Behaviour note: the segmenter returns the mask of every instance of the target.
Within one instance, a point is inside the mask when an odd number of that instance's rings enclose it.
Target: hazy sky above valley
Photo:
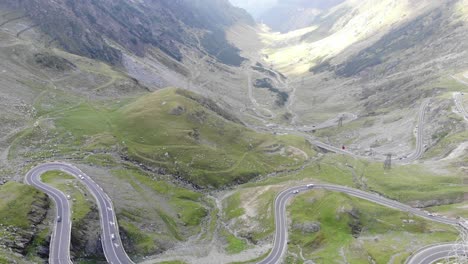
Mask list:
[[[245,9],[250,13],[256,18],[264,12],[266,11],[273,6],[279,1],[277,0],[228,0],[234,5]]]
[[[304,9],[302,8],[311,9],[325,10],[343,2],[345,0],[228,0],[234,5],[245,9],[257,19],[269,11],[273,8],[275,8],[274,14],[278,15],[285,10]],[[276,17],[280,19],[282,17]]]

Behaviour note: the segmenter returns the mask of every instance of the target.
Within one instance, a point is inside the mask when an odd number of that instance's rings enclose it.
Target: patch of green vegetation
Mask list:
[[[32,224],[28,216],[32,210],[33,204],[39,200],[45,200],[46,198],[45,194],[30,186],[14,182],[8,182],[0,187],[0,224],[7,226],[12,226],[20,228],[28,229]]]
[[[282,151],[292,145],[308,154],[314,154],[304,139],[292,136],[284,137],[256,133],[237,123],[226,120],[229,116],[207,100],[202,100],[196,95],[186,91],[180,92],[176,89],[166,89],[123,103],[101,103],[97,105],[86,103],[58,113],[48,114],[55,120],[55,128],[48,128],[50,139],[50,149],[41,146],[42,153],[24,154],[30,158],[52,157],[56,153],[75,153],[83,151],[104,150],[114,146],[132,159],[145,164],[166,168],[170,173],[178,175],[197,185],[205,187],[214,187],[245,182],[258,175],[278,171],[294,169],[302,165],[308,156],[294,152]],[[34,128],[23,136],[23,142],[31,142],[44,137],[43,129]],[[88,158],[89,162],[106,162],[101,159]]]
[[[240,198],[241,192],[236,192],[224,200],[224,210],[225,218],[228,220],[238,217],[244,214],[245,210],[241,207],[240,206],[241,201]]]
[[[10,160],[17,155],[17,152],[18,144],[23,141],[28,136],[33,132],[33,128],[28,128],[18,133],[13,140],[11,144],[10,149],[8,153],[8,160]]]
[[[246,241],[235,236],[226,230],[223,230],[222,234],[224,238],[225,238],[227,242],[227,246],[225,248],[226,252],[230,254],[236,254],[241,252],[245,250],[248,246]]]
[[[37,226],[37,220],[42,220],[42,217],[45,217],[46,211],[49,206],[47,196],[43,193],[30,186],[14,182],[9,182],[4,185],[0,186],[0,223],[3,227],[0,231],[0,240],[5,241],[14,241],[22,237],[28,239],[30,236],[25,234],[34,231],[34,240],[27,246],[26,251],[29,261],[37,262],[36,252],[37,247],[46,244],[45,240],[49,232],[48,228],[40,230],[31,230],[31,226]],[[0,263],[26,263],[22,260],[11,252],[3,252],[0,248]],[[10,227],[5,230],[4,227]]]
[[[88,137],[86,144],[83,149],[85,151],[101,151],[106,152],[114,149],[114,147],[118,145],[117,138],[112,135],[113,134],[107,133],[103,133],[90,137]],[[92,162],[103,163],[107,165],[111,165],[112,163],[112,159],[114,159],[108,156],[110,155],[105,156],[99,155],[97,157],[98,160],[90,161]]]
[[[440,135],[434,135],[438,138],[440,138],[440,141],[433,147],[428,150],[425,155],[427,157],[438,157],[446,155],[449,151],[454,149],[462,142],[466,141],[468,137],[468,131],[466,131],[454,134],[448,135],[449,131],[447,131]]]
[[[45,116],[48,114],[55,114],[59,113],[65,109],[69,109],[77,106],[83,102],[83,99],[75,95],[56,89],[50,84],[47,88],[43,89],[41,93],[35,98],[33,105],[37,112],[37,117]]]
[[[462,202],[464,203],[459,203],[451,204],[447,205],[435,206],[428,208],[428,210],[446,215],[451,215],[454,219],[458,216],[465,218],[465,219],[468,218],[468,210],[465,209],[468,207],[468,202]]]
[[[421,165],[406,165],[402,166],[394,165],[390,171],[384,170],[382,163],[359,160],[340,155],[330,155],[321,160],[320,163],[313,164],[298,174],[299,178],[309,178],[318,179],[326,182],[355,187],[360,187],[365,189],[383,194],[390,198],[404,202],[444,199],[454,200],[460,197],[467,191],[467,187],[463,185],[461,176],[455,175],[439,175]],[[354,179],[349,167],[353,168],[360,179]]]
[[[95,264],[99,263],[98,261],[94,260],[78,260],[76,261],[80,264]]]
[[[297,173],[276,175],[259,182],[253,182],[242,185],[240,190],[236,194],[240,197],[251,188],[276,185],[284,185],[288,182],[300,181],[304,184],[311,182],[323,182],[359,188],[380,193],[392,199],[398,200],[409,203],[414,202],[444,202],[455,202],[462,199],[467,190],[466,186],[462,184],[462,179],[458,174],[439,175],[421,165],[410,165],[402,166],[394,165],[390,171],[385,171],[381,163],[360,160],[340,155],[328,155],[308,165],[304,170]],[[253,240],[259,240],[271,234],[274,230],[274,218],[270,212],[279,189],[273,189],[264,193],[258,198],[257,217],[256,221],[261,222],[263,229],[250,234]],[[239,213],[234,218],[244,214],[244,209],[241,202],[235,203],[231,202]],[[453,208],[451,215],[458,215],[457,211],[464,210],[459,208]],[[349,166],[353,167],[356,177],[352,173]]]
[[[275,191],[267,191],[258,197],[259,218],[259,222],[262,223],[262,230],[252,233],[251,237],[253,241],[259,241],[265,238],[275,230],[274,217],[273,219],[274,205],[274,200],[277,194]]]
[[[254,243],[260,241],[268,236],[275,230],[273,214],[274,210],[274,206],[273,202],[277,194],[278,188],[271,188],[265,189],[262,187],[250,189],[251,188],[242,189],[230,195],[223,200],[223,221],[235,220],[234,228],[241,226],[248,226],[257,225],[261,228],[250,230],[246,233],[242,231],[238,233],[241,237],[246,238]],[[246,203],[246,199],[248,199],[248,203],[255,208],[257,217],[254,219],[239,219],[239,217],[245,214],[245,208],[242,206]],[[253,200],[255,204],[252,204]]]
[[[131,179],[136,182],[131,183],[136,189],[141,188],[138,183],[148,187],[157,193],[167,196],[169,200],[169,202],[173,207],[179,213],[180,219],[185,225],[192,226],[198,226],[207,215],[208,211],[201,203],[203,196],[202,194],[179,187],[162,180],[153,179],[139,171],[127,169],[128,170],[114,170],[113,174],[120,177]],[[170,216],[164,216],[169,220]]]
[[[447,92],[452,92],[467,91],[468,93],[468,86],[467,86],[450,76],[445,76],[440,78],[430,85],[426,87],[429,89],[432,89],[436,87],[440,87],[446,89]],[[450,94],[451,98],[452,94]]]
[[[344,132],[350,131],[357,130],[364,127],[368,127],[369,125],[374,123],[376,119],[375,117],[363,117],[361,118],[348,123],[344,123],[341,127],[337,126],[338,127],[331,127],[318,130],[315,134],[316,136],[326,138],[331,136],[340,134]]]
[[[142,254],[146,255],[151,254],[156,251],[157,251],[158,247],[157,245],[151,236],[147,234],[131,223],[126,221],[121,221],[118,223],[128,237],[136,251]]]
[[[108,167],[115,166],[116,164],[116,162],[112,155],[106,154],[94,154],[87,156],[84,160],[86,163],[99,166],[102,167]]]
[[[259,182],[253,182],[244,184],[241,186],[248,188],[248,187],[263,186],[279,184],[286,182],[286,181],[307,179],[312,180],[320,180],[326,182],[332,183],[336,183],[342,185],[353,186],[353,181],[352,176],[348,169],[344,165],[330,157],[327,157],[315,162],[314,162],[307,166],[301,171],[297,173],[285,174],[279,175],[276,177],[271,177]]]
[[[263,254],[263,255],[251,260],[238,262],[232,262],[229,264],[245,264],[256,263],[264,259],[270,254],[271,250],[270,249],[267,253]]]
[[[152,224],[146,224],[148,219],[148,212],[147,210],[135,208],[136,209],[125,209],[119,210],[117,216],[121,230],[127,239],[128,245],[127,252],[135,255],[144,256],[154,254],[161,249],[160,241],[172,241],[175,239],[182,240],[178,227],[174,220],[166,215],[162,210],[157,209],[157,215],[164,221],[167,230],[156,231],[152,229]],[[152,217],[151,223],[157,221]]]
[[[100,114],[99,110],[95,108],[89,104],[82,104],[70,110],[63,113],[62,118],[58,122],[59,126],[65,128],[73,134],[77,138],[83,138],[83,136],[90,136],[97,135],[104,132],[111,130],[110,124],[104,115]]]
[[[72,203],[72,210],[73,214],[72,218],[74,223],[78,223],[79,222],[86,217],[91,210],[92,206],[92,202],[88,200],[84,194],[86,193],[85,187],[78,183],[77,184],[78,180],[74,177],[70,175],[60,171],[51,171],[44,173],[41,177],[42,181],[47,184],[52,186],[60,190],[71,197]]]
[[[162,262],[158,262],[154,264],[186,264],[186,262],[180,261],[164,261]]]
[[[167,229],[172,235],[172,236],[178,240],[182,240],[182,236],[180,235],[180,231],[175,218],[170,216],[162,210],[157,205],[154,210],[161,219],[166,225]],[[150,199],[146,193],[144,189],[137,180],[133,178],[133,174],[129,171],[124,170],[120,171],[117,170],[113,172],[116,176],[124,179],[146,200]],[[119,217],[126,218],[134,223],[139,223],[143,218],[143,214],[141,211],[134,209],[136,210],[123,210],[119,213]]]
[[[49,227],[47,227],[43,229],[38,233],[37,233],[33,239],[32,243],[28,246],[26,250],[28,256],[34,256],[35,253],[36,255],[36,249],[41,246],[47,246],[47,238],[50,234],[50,230]]]
[[[401,212],[383,207],[363,200],[338,193],[327,192],[322,190],[315,190],[296,197],[293,204],[288,208],[293,222],[290,238],[291,249],[296,245],[303,249],[303,254],[307,259],[311,259],[318,263],[340,263],[339,252],[345,255],[349,263],[367,263],[369,257],[377,263],[387,263],[394,254],[404,254],[409,255],[411,251],[422,245],[439,242],[454,241],[457,236],[456,230],[449,226],[434,223],[411,215],[405,212]],[[315,232],[300,227],[302,223],[320,223],[320,230]]]
[[[273,145],[290,145],[287,141],[265,134],[258,134],[240,125],[222,119],[215,113],[185,96],[178,93],[176,89],[167,89],[142,98],[118,110],[119,119],[115,122],[119,132],[125,137],[129,154],[142,162],[164,166],[174,173],[185,176],[188,180],[198,185],[215,187],[236,182],[245,182],[257,175],[273,171],[299,166],[303,160],[300,156],[288,156],[277,153],[267,153],[268,148]]]
[[[201,239],[204,239],[211,240],[213,236],[217,226],[219,209],[213,209],[215,210],[211,210],[210,216],[210,220],[208,226],[207,232],[204,233],[201,237]],[[212,206],[215,207],[215,205]]]
[[[0,249],[0,264],[9,264],[13,263],[22,264],[31,263],[30,260],[25,260],[24,257],[20,257],[16,254],[6,250],[9,250],[7,249]],[[36,261],[39,262],[40,260]]]

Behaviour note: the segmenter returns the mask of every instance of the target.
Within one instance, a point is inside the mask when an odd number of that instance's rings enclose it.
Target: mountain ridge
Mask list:
[[[110,42],[114,42],[137,56],[144,56],[148,46],[157,47],[176,60],[181,61],[183,57],[180,50],[182,46],[191,46],[195,49],[197,41],[190,32],[191,28],[198,28],[204,31],[203,39],[216,40],[218,44],[230,52],[235,61],[241,61],[238,55],[238,50],[227,42],[224,35],[224,28],[239,21],[253,24],[253,19],[241,9],[233,7],[227,0],[167,1],[154,1],[150,0],[129,2],[125,0],[87,0],[78,2],[66,0],[51,1],[45,0],[21,0],[7,3],[9,7],[21,10],[34,21],[37,26],[67,51],[80,55],[118,65],[122,64],[122,52]],[[206,48],[208,52],[217,57],[216,50]]]

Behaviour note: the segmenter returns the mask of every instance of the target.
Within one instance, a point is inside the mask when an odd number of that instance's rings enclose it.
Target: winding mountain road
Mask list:
[[[460,92],[457,92],[453,94],[453,96],[454,100],[457,111],[461,114],[466,121],[468,121],[468,112],[465,110],[463,100],[463,96],[464,94]]]
[[[416,146],[414,151],[405,158],[401,159],[394,159],[395,162],[400,163],[410,163],[420,159],[423,155],[426,149],[424,142],[424,125],[426,113],[431,99],[427,99],[423,101],[420,107],[417,125],[416,140]],[[335,147],[325,143],[309,138],[309,141],[314,145],[332,152],[340,154],[344,154],[349,156],[358,157],[360,156],[343,149]],[[361,157],[362,158],[368,158],[366,157]]]
[[[426,150],[426,147],[424,143],[424,126],[426,113],[430,102],[430,99],[425,99],[427,100],[424,100],[420,107],[419,113],[417,130],[416,135],[416,147],[413,153],[401,160],[399,160],[399,162],[406,163],[410,163],[415,161],[421,158]]]
[[[287,249],[288,235],[288,228],[286,212],[286,206],[289,200],[297,194],[308,190],[321,189],[344,193],[356,197],[391,208],[412,213],[414,215],[436,222],[452,225],[457,225],[458,221],[454,219],[450,219],[436,216],[431,216],[423,211],[378,195],[347,187],[335,185],[321,184],[317,184],[312,187],[302,186],[293,187],[285,190],[278,194],[275,200],[274,209],[275,207],[275,226],[276,228],[273,248],[268,256],[256,264],[275,264],[280,263]],[[427,260],[431,259],[438,260],[440,255],[444,257],[450,252],[444,247],[431,247],[431,249],[426,251],[421,251],[414,255],[406,264],[428,264],[434,262],[417,262],[423,259]]]
[[[71,263],[70,256],[70,239],[71,235],[70,206],[65,194],[41,182],[40,177],[44,172],[55,170],[61,170],[78,178],[82,178],[83,182],[94,196],[98,204],[101,221],[102,233],[101,240],[108,263],[133,263],[124,250],[119,235],[117,222],[111,200],[95,182],[80,170],[72,165],[60,162],[53,162],[40,165],[30,170],[26,176],[25,183],[32,185],[48,194],[55,202],[57,206],[57,216],[61,217],[62,221],[56,223],[50,246],[50,263]],[[311,189],[306,186],[298,186],[283,191],[275,199],[275,223],[276,227],[274,245],[272,250],[268,256],[257,264],[275,264],[280,262],[287,248],[288,234],[287,229],[286,206],[288,201],[295,195],[295,191],[300,192]],[[312,189],[324,189],[344,193],[395,209],[408,212],[435,222],[454,225],[458,224],[457,220],[434,216],[430,216],[425,212],[375,194],[368,193],[352,188],[334,185],[322,185],[315,185]],[[436,245],[424,248],[411,256],[406,263],[411,264],[432,263],[445,257],[451,252],[454,244],[445,244],[444,246]],[[425,115],[431,99],[426,99],[420,107],[416,135],[416,150],[406,158],[397,162],[409,163],[419,159],[425,152],[424,139],[424,129]],[[281,131],[305,136],[312,144],[332,152],[358,157],[356,154],[324,143],[314,139],[310,136],[290,128],[276,128]],[[465,116],[464,108],[460,108],[460,96],[454,94],[456,106]]]
[[[252,129],[259,131],[266,131],[264,132],[273,131],[276,133],[280,133],[291,134],[303,137],[307,139],[311,144],[331,152],[341,154],[357,158],[368,159],[370,158],[367,156],[362,156],[332,145],[323,142],[318,140],[314,137],[304,131],[306,129],[310,129],[310,127],[291,127],[279,126],[271,123],[269,127],[267,124],[268,130],[264,127],[258,126],[248,126]],[[419,109],[417,122],[416,133],[416,145],[415,150],[404,158],[394,158],[393,162],[401,164],[406,164],[414,162],[421,158],[426,150],[426,147],[424,143],[424,126],[426,114],[429,104],[431,99],[425,99],[422,103]],[[316,127],[315,127],[315,129],[321,129]],[[383,154],[381,158],[384,158]],[[374,156],[373,159],[377,159]],[[267,123],[266,121],[263,123]]]
[[[116,218],[111,200],[93,180],[79,169],[72,165],[60,162],[51,162],[36,166],[27,173],[25,179],[26,183],[39,189],[46,193],[55,201],[56,207],[57,219],[62,219],[56,221],[50,244],[50,251],[49,264],[68,264],[72,263],[70,258],[71,214],[69,201],[64,193],[41,182],[41,175],[49,171],[62,171],[81,180],[95,198],[99,208],[102,232],[101,241],[107,261],[114,264],[126,264],[133,263],[124,250],[120,237]],[[288,188],[277,195],[274,206],[275,210],[275,235],[273,248],[268,256],[257,264],[275,264],[280,263],[287,249],[288,235],[288,228],[286,212],[286,206],[289,200],[299,193],[310,190],[321,189],[343,193],[391,208],[407,212],[432,221],[452,225],[458,225],[458,220],[430,215],[423,211],[381,196],[377,194],[369,193],[349,187],[325,184],[317,184],[315,185],[305,185]],[[425,247],[412,255],[405,264],[428,264],[444,258],[452,252],[453,244],[444,244]]]
[[[57,214],[55,227],[50,242],[49,263],[67,263],[67,264],[71,263],[70,252],[71,225],[70,208],[66,195],[59,191],[41,182],[40,177],[43,173],[48,172],[42,167],[39,166],[28,172],[25,179],[25,183],[34,187],[42,191],[55,201],[56,209],[56,214]],[[57,220],[60,215],[61,220]]]
[[[404,264],[429,264],[436,263],[439,261],[443,260],[452,255],[456,251],[460,255],[465,255],[468,250],[468,246],[465,247],[465,249],[461,248],[455,249],[456,244],[450,243],[442,244],[431,245],[423,248],[411,255]]]
[[[41,175],[49,171],[54,171],[59,170],[78,178],[88,189],[95,198],[99,210],[101,226],[101,241],[105,256],[108,262],[114,264],[128,264],[133,263],[124,250],[119,234],[119,230],[116,217],[112,203],[110,199],[104,191],[88,176],[75,166],[60,162],[51,162],[36,166],[29,171],[25,177],[25,183],[39,189],[44,192],[55,201],[56,207],[57,218],[50,244],[50,250],[49,263],[54,264],[71,263],[70,252],[71,224],[71,213],[69,201],[64,193],[52,187],[41,182]]]

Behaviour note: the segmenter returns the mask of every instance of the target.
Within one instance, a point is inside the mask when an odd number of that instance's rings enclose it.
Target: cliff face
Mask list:
[[[48,210],[50,206],[50,201],[45,194],[29,186],[14,182],[8,182],[4,185],[0,185],[0,214],[2,217],[0,220],[0,248],[10,249],[14,253],[25,255],[30,251],[39,256],[43,257],[48,254],[48,245],[49,239],[47,232],[41,235],[42,231],[46,228],[44,225]]]
[[[180,51],[181,45],[197,47],[197,41],[190,31],[195,28],[206,32],[205,36],[216,35],[225,47],[232,47],[227,42],[224,36],[224,28],[242,20],[253,24],[252,18],[242,10],[232,6],[225,0],[183,0],[171,1],[149,0],[138,1],[128,0],[84,0],[80,1],[66,0],[20,0],[8,4],[9,6],[24,11],[42,30],[67,51],[114,64],[120,64],[122,54],[111,42],[116,43],[125,49],[139,56],[143,56],[147,47],[151,46],[159,48],[167,54],[178,60],[183,59]],[[213,55],[219,55],[214,50]]]

